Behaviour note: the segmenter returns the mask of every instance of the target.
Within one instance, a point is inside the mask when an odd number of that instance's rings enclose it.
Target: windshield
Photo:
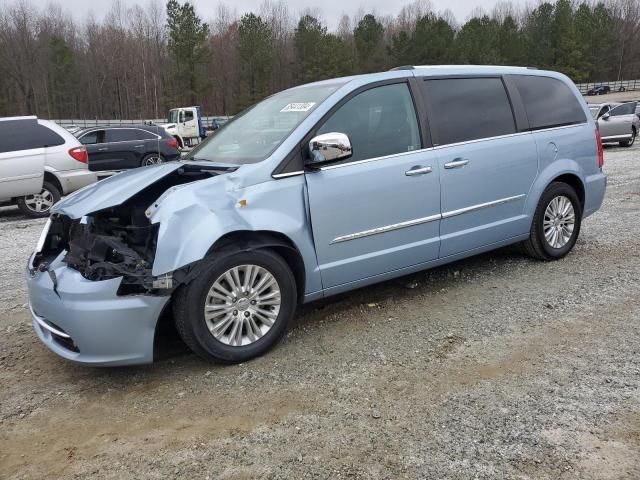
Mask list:
[[[177,123],[178,121],[178,110],[170,110],[168,114],[168,123]]]
[[[295,88],[278,93],[265,99],[229,121],[206,140],[195,148],[188,156],[188,160],[204,160],[219,163],[228,163],[239,164],[256,163],[267,158],[306,117],[323,101],[341,86],[344,82],[333,82]]]

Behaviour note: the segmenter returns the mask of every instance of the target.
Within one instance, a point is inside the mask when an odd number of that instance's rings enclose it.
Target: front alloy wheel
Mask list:
[[[262,267],[255,265],[239,265],[224,272],[213,284],[209,290],[204,307],[204,318],[210,332],[217,340],[226,345],[235,346],[244,346],[253,343],[264,336],[271,329],[279,314],[281,303],[280,288],[276,279],[269,271]]]
[[[260,355],[275,345],[285,332],[297,305],[297,287],[294,276],[285,260],[275,252],[265,248],[249,251],[230,253],[218,253],[204,259],[199,266],[200,271],[193,281],[181,287],[174,295],[173,307],[176,328],[184,341],[195,353],[206,359],[226,363],[236,363],[245,361]]]

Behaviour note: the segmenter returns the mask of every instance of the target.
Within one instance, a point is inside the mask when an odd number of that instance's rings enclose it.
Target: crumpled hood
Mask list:
[[[65,198],[52,207],[51,212],[55,214],[61,213],[71,218],[76,219],[93,212],[119,205],[143,189],[180,168],[183,164],[179,162],[169,162],[146,167],[133,169],[113,176],[83,188]]]

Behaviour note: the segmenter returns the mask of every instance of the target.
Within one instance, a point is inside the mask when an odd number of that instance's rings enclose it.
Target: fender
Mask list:
[[[545,189],[557,178],[563,175],[572,175],[578,178],[581,183],[584,193],[585,183],[584,175],[580,166],[575,160],[563,158],[565,159],[559,159],[547,164],[543,170],[538,175],[531,188],[524,206],[524,213],[532,220],[541,196]]]
[[[158,242],[152,272],[154,276],[166,274],[203,259],[219,239],[234,232],[248,232],[269,231],[285,236],[297,250],[302,258],[305,274],[305,296],[321,292],[322,288],[306,205],[306,185],[302,176],[260,183],[245,187],[240,185],[241,177],[234,173],[230,173],[174,188],[168,191],[149,208],[149,217],[152,223],[159,223]]]

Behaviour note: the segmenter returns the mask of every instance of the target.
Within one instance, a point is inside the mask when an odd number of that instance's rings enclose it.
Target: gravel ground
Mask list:
[[[627,479],[640,478],[640,221],[640,149],[606,148],[606,168],[610,182],[603,210],[586,220],[576,249],[564,260],[548,264],[524,258],[512,247],[303,307],[291,332],[272,353],[246,364],[224,367],[207,364],[182,350],[149,367],[99,370],[76,366],[57,358],[38,342],[27,320],[22,268],[43,223],[26,220],[10,209],[0,210],[0,248],[4,259],[0,282],[0,384],[0,478],[278,478]]]

